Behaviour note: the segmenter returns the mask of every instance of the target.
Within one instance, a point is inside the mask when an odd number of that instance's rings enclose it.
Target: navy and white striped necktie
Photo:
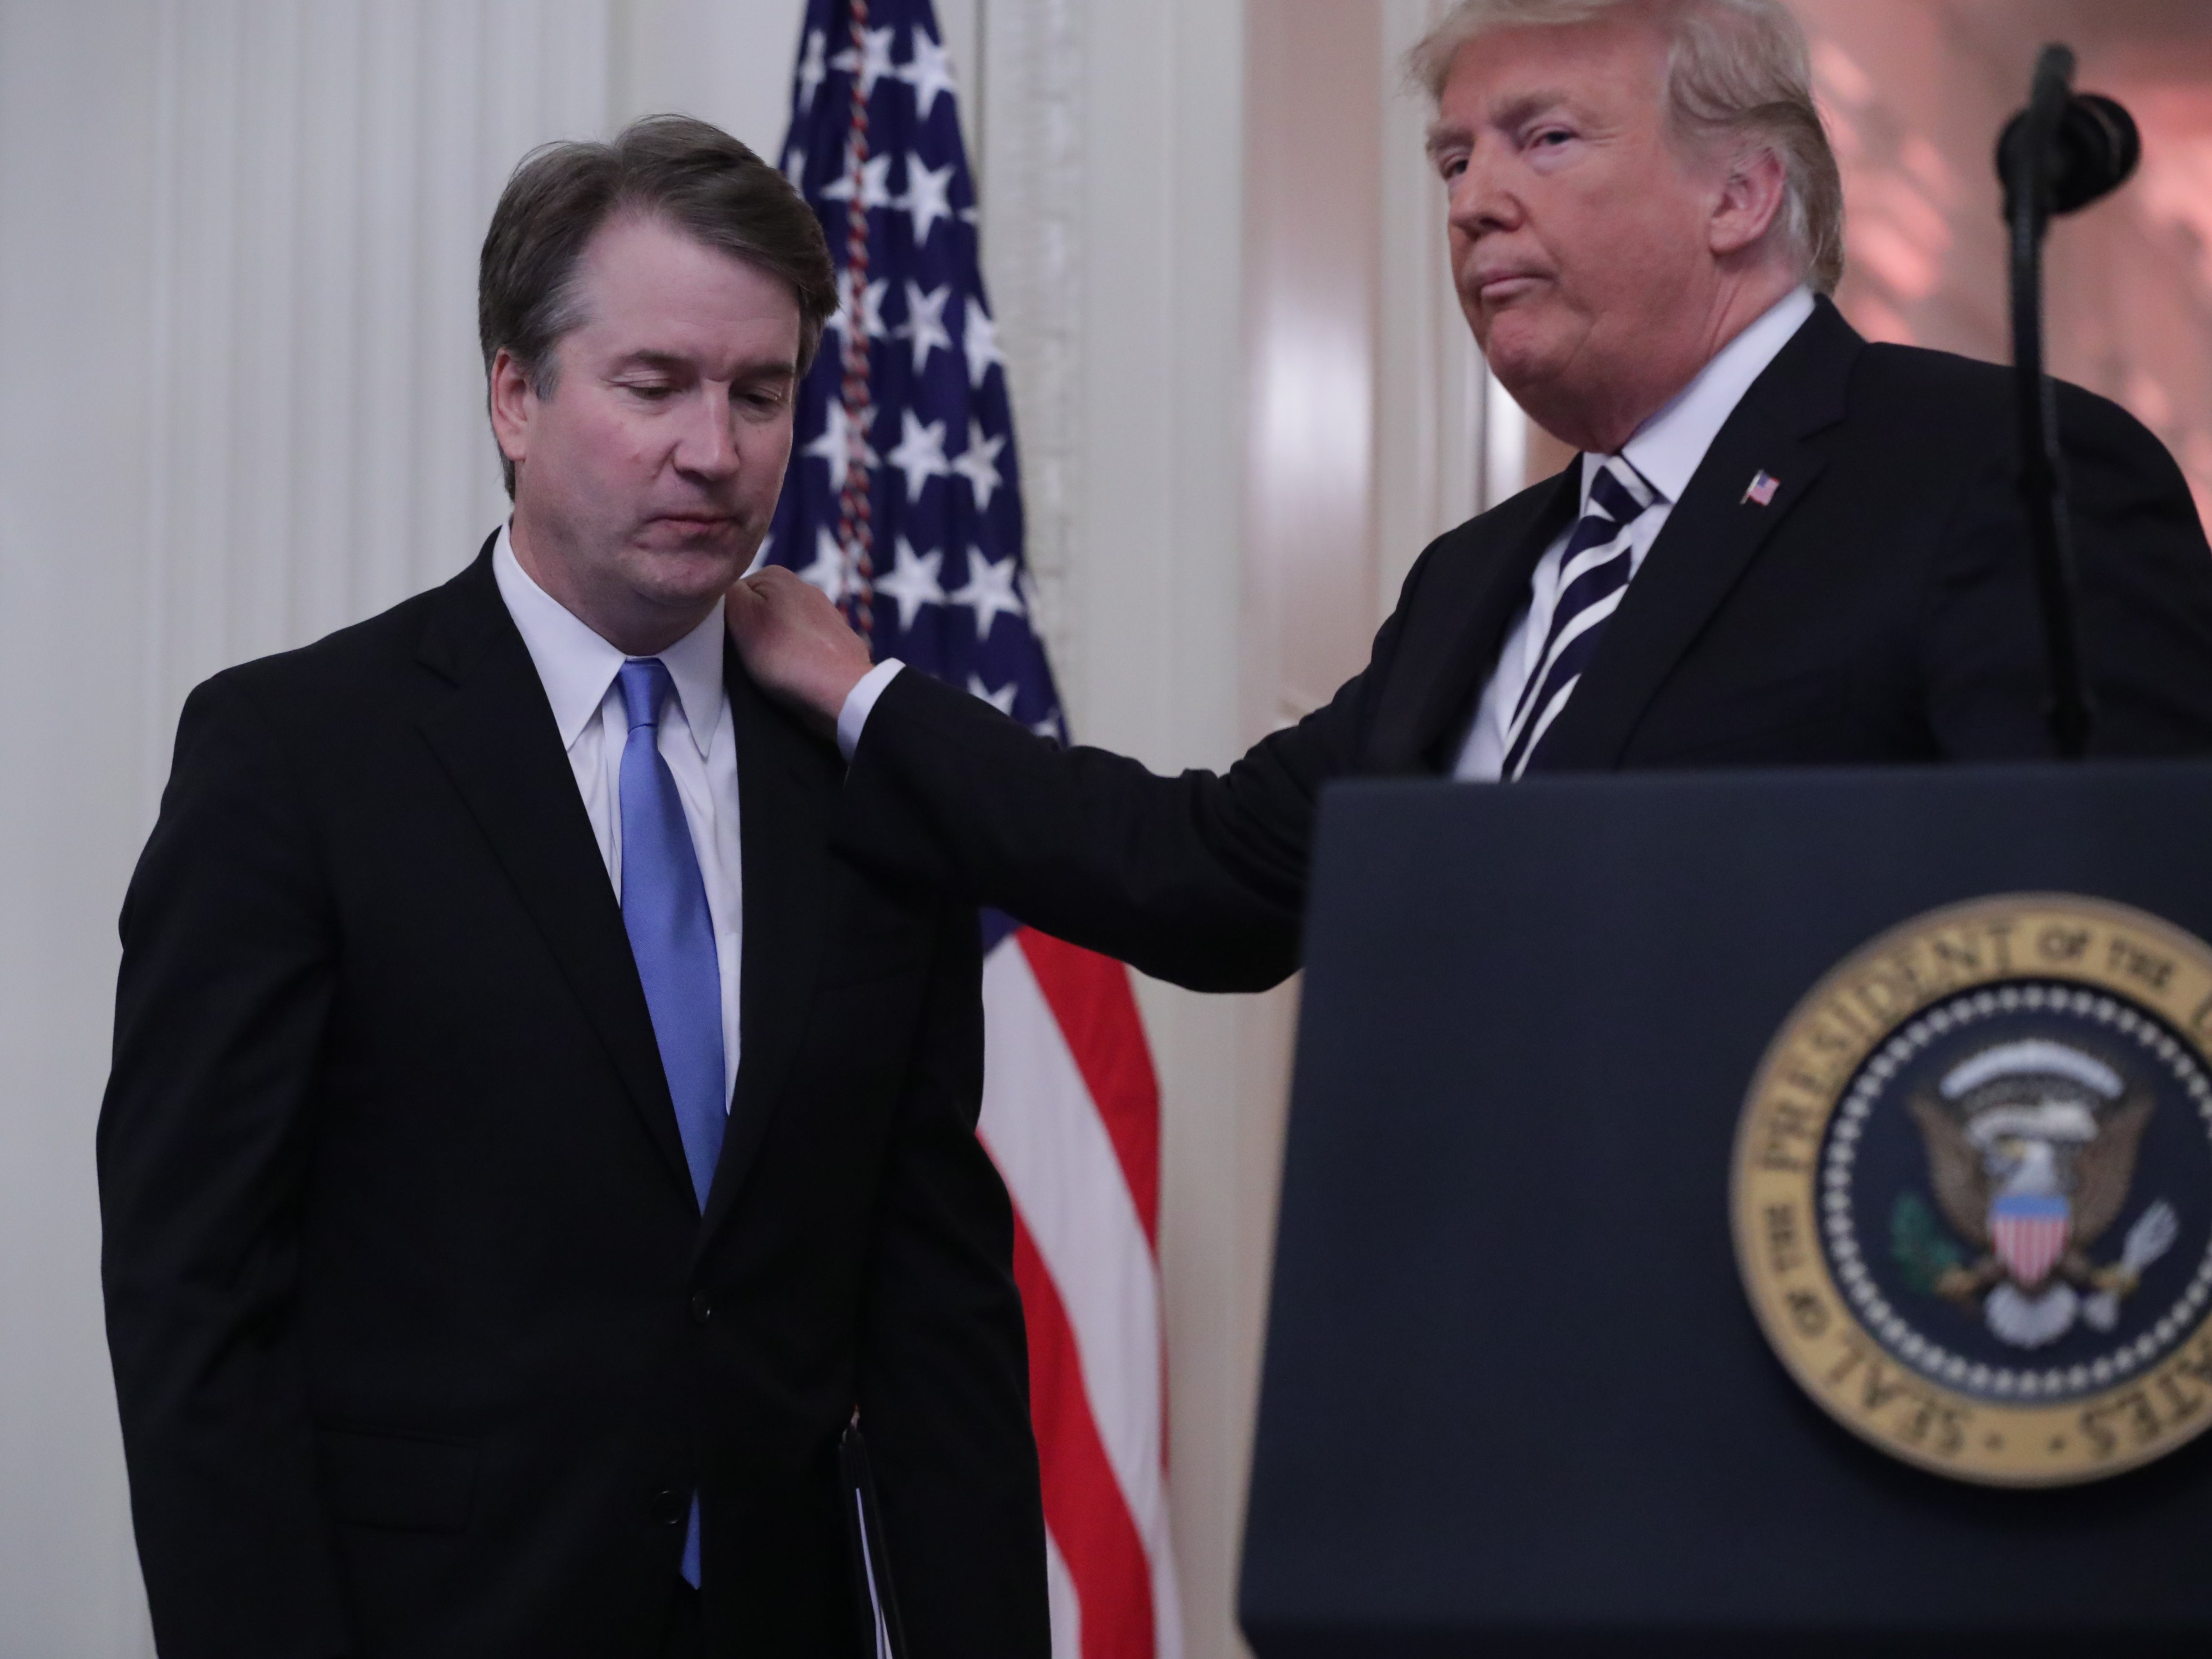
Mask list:
[[[1623,458],[1607,458],[1593,480],[1587,510],[1572,532],[1562,554],[1555,604],[1541,654],[1522,690],[1505,734],[1505,754],[1499,775],[1508,781],[1520,779],[1532,766],[1542,771],[1541,745],[1590,661],[1605,623],[1619,607],[1632,573],[1632,527],[1657,501],[1657,495]]]

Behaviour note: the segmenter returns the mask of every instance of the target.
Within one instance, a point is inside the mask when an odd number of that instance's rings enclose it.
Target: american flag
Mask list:
[[[794,453],[764,557],[793,568],[838,602],[875,651],[959,685],[1042,734],[1065,739],[1060,707],[1034,619],[1006,378],[980,272],[975,199],[957,114],[953,76],[929,0],[809,0],[781,165],[821,217],[839,272],[840,308],[799,398]],[[1182,1638],[1166,1515],[1164,1393],[1157,1260],[1159,1127],[1158,1088],[1124,968],[992,915],[985,922],[986,1083],[980,1133],[1005,1177],[1016,1210],[1016,1264],[1029,1332],[1032,1413],[1042,1471],[1054,1653],[1067,1659],[1176,1659]]]

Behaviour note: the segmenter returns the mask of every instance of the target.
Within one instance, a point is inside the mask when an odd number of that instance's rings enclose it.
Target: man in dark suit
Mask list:
[[[793,392],[836,300],[813,216],[772,167],[703,123],[656,117],[608,143],[550,146],[517,170],[484,244],[480,309],[494,428],[508,465],[514,518],[447,585],[310,647],[218,674],[188,700],[161,814],[125,900],[114,1063],[99,1134],[108,1321],[141,1556],[160,1650],[169,1659],[531,1659],[875,1653],[840,1443],[858,1413],[881,1498],[872,1565],[895,1589],[915,1656],[1045,1654],[1044,1546],[1007,1199],[974,1136],[982,1066],[977,920],[965,906],[858,870],[827,845],[840,766],[746,678],[724,635],[721,597],[763,537],[791,445]]]
[[[757,678],[836,729],[851,762],[834,836],[857,860],[998,905],[1045,930],[1199,989],[1262,988],[1295,969],[1315,804],[1331,778],[1424,775],[1495,781],[1548,771],[2027,759],[2047,753],[2039,623],[2014,458],[2008,372],[1935,352],[1868,344],[1826,298],[1841,274],[1841,186],[1808,87],[1802,33],[1775,0],[1465,2],[1413,55],[1439,109],[1429,148],[1449,191],[1453,265],[1465,313],[1493,372],[1543,428],[1585,453],[1567,471],[1437,539],[1413,568],[1366,669],[1314,715],[1261,743],[1228,772],[1160,779],[1120,756],[1054,748],[973,700],[866,655],[812,591],[779,571],[750,577],[733,597],[730,623]],[[2062,387],[2058,402],[2080,565],[2081,628],[2099,713],[2093,753],[2155,757],[2212,750],[2212,558],[2180,471],[2153,436],[2113,404]]]

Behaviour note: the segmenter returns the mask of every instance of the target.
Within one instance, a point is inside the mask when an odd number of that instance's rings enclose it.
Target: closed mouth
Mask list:
[[[1499,303],[1514,298],[1530,290],[1547,279],[1540,273],[1527,271],[1507,271],[1478,276],[1475,286],[1478,296],[1486,303]]]

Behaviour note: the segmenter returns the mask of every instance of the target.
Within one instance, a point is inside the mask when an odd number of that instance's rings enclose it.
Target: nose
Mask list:
[[[1508,183],[1498,146],[1486,136],[1473,146],[1462,172],[1450,184],[1448,215],[1449,228],[1471,240],[1490,231],[1516,229],[1522,217],[1521,204]]]
[[[737,471],[740,458],[734,439],[734,413],[730,386],[707,381],[693,400],[674,454],[674,462],[678,470],[695,477],[709,479],[725,479]]]

